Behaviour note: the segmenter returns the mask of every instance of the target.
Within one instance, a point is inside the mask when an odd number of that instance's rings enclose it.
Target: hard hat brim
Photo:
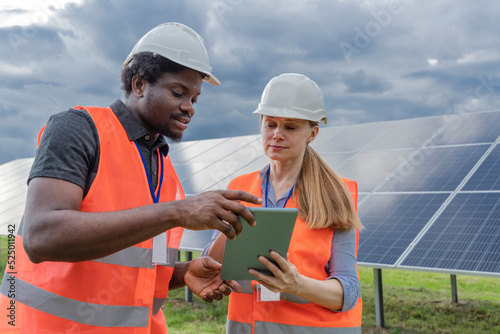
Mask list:
[[[270,106],[263,107],[259,106],[252,114],[257,114],[265,116],[279,117],[288,118],[307,120],[320,123],[327,124],[327,119],[325,110],[318,116],[317,114],[315,115],[312,114],[308,116],[304,113],[311,113],[304,110],[300,110],[300,112],[289,108],[285,108],[269,107]]]
[[[212,74],[210,73],[206,73],[202,72],[208,76],[203,79],[203,80],[207,82],[212,85],[217,86],[219,86],[221,83],[219,79]]]

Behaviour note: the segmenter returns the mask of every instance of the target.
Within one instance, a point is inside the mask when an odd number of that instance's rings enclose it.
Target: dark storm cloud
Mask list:
[[[24,27],[18,26],[0,29],[0,35],[4,37],[3,43],[0,43],[0,52],[5,59],[9,59],[9,63],[14,64],[24,64],[28,61],[37,61],[51,58],[63,53],[65,50],[65,46],[59,35],[72,32],[66,32],[54,29],[46,28],[34,25]]]
[[[350,93],[370,92],[372,93],[383,92],[391,89],[394,86],[384,78],[374,75],[367,75],[364,70],[359,70],[353,73],[344,73],[341,75],[343,82],[347,87],[347,92]]]
[[[92,48],[97,49],[110,59],[123,62],[139,38],[156,25],[170,21],[179,21],[190,26],[194,29],[200,28],[200,24],[192,25],[193,21],[188,14],[189,8],[181,1],[156,1],[152,2],[126,1],[92,0],[87,2],[82,6],[68,6],[59,14],[72,23],[75,30],[80,31],[91,44]]]
[[[462,111],[497,110],[500,103],[500,41],[499,2],[493,0],[478,2],[433,1],[295,0],[240,0],[130,1],[92,0],[37,12],[23,11],[28,24],[0,28],[0,114],[0,163],[34,155],[36,133],[50,115],[76,105],[109,105],[114,99],[122,97],[120,74],[123,62],[138,39],[155,25],[170,21],[181,22],[195,29],[205,40],[214,74],[222,81],[222,86],[214,87],[204,83],[195,116],[184,136],[186,140],[254,134],[259,131],[258,117],[252,114],[268,81],[274,76],[287,72],[303,73],[315,80],[323,90],[329,123],[341,125],[437,115]],[[20,10],[10,9],[0,14],[18,14]]]

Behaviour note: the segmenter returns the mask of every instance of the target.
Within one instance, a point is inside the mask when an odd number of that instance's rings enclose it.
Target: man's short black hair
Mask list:
[[[162,56],[149,52],[143,52],[134,55],[133,60],[123,69],[121,74],[122,88],[125,92],[125,97],[128,97],[132,90],[132,78],[136,75],[153,85],[164,73],[169,73],[176,74],[188,68],[170,60]],[[203,73],[199,72],[203,80],[207,76]]]

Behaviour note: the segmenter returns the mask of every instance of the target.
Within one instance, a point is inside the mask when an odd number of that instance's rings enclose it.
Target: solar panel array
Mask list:
[[[359,202],[359,215],[366,228],[361,234],[358,257],[359,264],[369,266],[489,276],[500,276],[500,268],[500,111],[452,115],[387,123],[388,129],[383,135],[358,150],[349,162],[338,168],[338,173],[361,182],[360,188],[366,195]],[[391,161],[370,163],[371,156]],[[360,175],[372,169],[376,170],[370,175]],[[362,163],[364,170],[352,168]],[[363,183],[365,177],[371,181]]]
[[[336,127],[320,127],[320,134],[312,145],[340,175],[357,181],[359,186],[359,216],[365,228],[360,235],[358,258],[360,265],[381,268],[395,268],[463,274],[500,276],[500,111],[469,113]],[[183,142],[171,146],[170,156],[187,195],[192,196],[207,190],[225,189],[231,179],[241,174],[261,169],[269,161],[263,153],[260,135]],[[196,250],[210,237],[211,231],[187,233],[181,244],[185,249]],[[3,177],[0,180],[0,224],[4,223],[3,203],[7,198],[4,191]],[[2,170],[9,163],[0,167],[0,177],[4,176]]]

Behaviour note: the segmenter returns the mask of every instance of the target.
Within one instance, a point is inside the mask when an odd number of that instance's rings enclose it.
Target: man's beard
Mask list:
[[[174,133],[168,129],[162,134],[169,139],[170,139],[170,141],[174,143],[178,143],[181,142],[182,138],[182,134],[179,135],[179,134]]]

